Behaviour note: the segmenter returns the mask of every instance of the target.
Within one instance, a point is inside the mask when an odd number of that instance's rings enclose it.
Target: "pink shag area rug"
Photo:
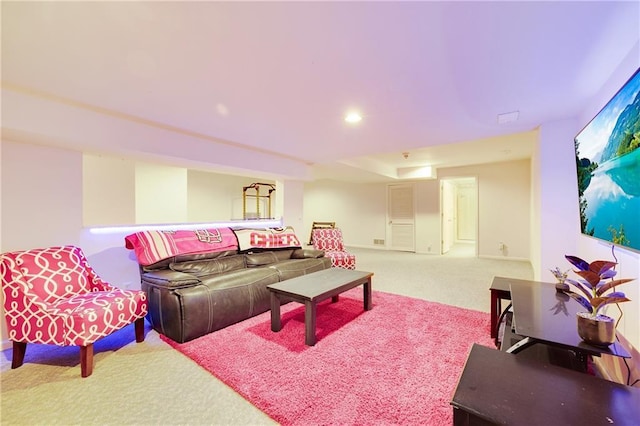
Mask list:
[[[213,374],[279,423],[285,425],[435,425],[452,424],[452,409],[450,402],[472,344],[477,343],[492,347],[489,314],[382,292],[373,292],[373,310],[363,311],[362,288],[358,287],[341,295],[338,303],[332,304],[329,299],[317,306],[317,344],[312,347],[304,346],[304,306],[293,302],[282,306],[283,329],[277,333],[271,332],[269,312],[183,344],[164,338],[166,342]]]

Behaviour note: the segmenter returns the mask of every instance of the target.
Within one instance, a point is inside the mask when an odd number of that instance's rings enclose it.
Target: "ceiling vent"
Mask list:
[[[519,117],[519,111],[515,111],[506,113],[498,114],[497,116],[497,120],[498,124],[504,124],[517,121]]]

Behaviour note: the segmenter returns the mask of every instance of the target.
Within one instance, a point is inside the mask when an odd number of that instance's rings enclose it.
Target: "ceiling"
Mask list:
[[[534,130],[542,123],[577,116],[639,40],[640,2],[569,2],[143,2],[2,2],[2,83],[183,130],[313,164],[315,177],[365,181],[397,179],[398,169],[429,165],[435,168],[528,158],[535,144]],[[346,124],[342,118],[350,110],[359,110],[364,118],[359,124]],[[519,111],[517,121],[499,124],[498,114]]]

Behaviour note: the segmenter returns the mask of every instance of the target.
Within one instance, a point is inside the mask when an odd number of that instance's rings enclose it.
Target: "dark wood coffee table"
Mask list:
[[[469,355],[452,399],[453,425],[637,425],[640,418],[640,389],[627,386],[553,365],[519,357],[493,349],[474,344]]]
[[[280,307],[282,302],[291,300],[305,305],[305,345],[314,346],[316,342],[316,311],[318,302],[331,298],[333,303],[339,301],[339,294],[363,284],[364,292],[364,310],[370,310],[372,306],[372,287],[371,278],[374,273],[338,268],[327,269],[266,286],[270,292],[271,312],[271,330],[277,333],[282,329]]]

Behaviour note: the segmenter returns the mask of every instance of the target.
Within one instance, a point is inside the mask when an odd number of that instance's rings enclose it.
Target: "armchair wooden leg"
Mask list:
[[[139,342],[143,342],[145,337],[144,332],[144,318],[140,318],[135,321],[135,330],[136,342],[141,343]]]
[[[88,345],[80,347],[81,369],[81,375],[84,379],[92,374],[93,366],[93,357],[94,353],[93,348],[93,344],[88,344]]]
[[[26,347],[27,343],[25,342],[21,342],[13,341],[12,363],[11,368],[14,369],[19,367],[23,364],[26,351]]]

